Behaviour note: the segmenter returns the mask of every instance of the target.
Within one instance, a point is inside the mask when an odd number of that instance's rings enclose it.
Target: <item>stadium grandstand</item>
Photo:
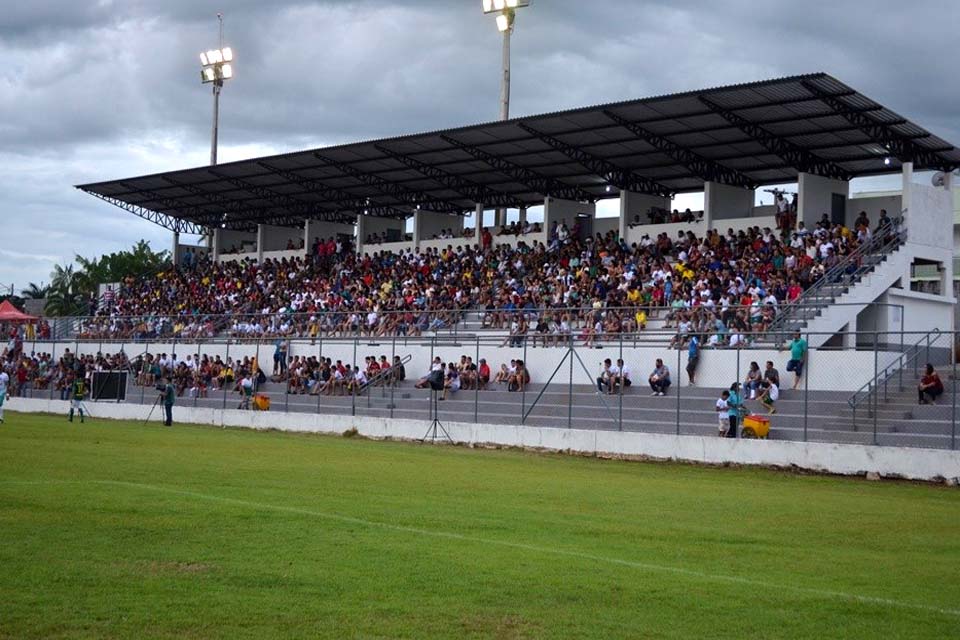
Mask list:
[[[715,397],[734,380],[745,382],[758,403],[773,382],[778,388],[776,438],[942,447],[955,446],[956,418],[912,406],[920,360],[954,367],[953,172],[960,164],[960,150],[827,74],[821,73],[604,105],[454,129],[83,185],[77,188],[173,231],[174,265],[152,278],[126,280],[108,288],[96,315],[45,328],[52,340],[70,340],[51,350],[39,339],[31,347],[37,389],[53,394],[69,387],[69,358],[84,358],[91,368],[128,370],[135,397],[164,373],[176,376],[178,392],[198,406],[225,406],[243,378],[258,379],[259,390],[289,411],[426,419],[427,408],[412,386],[439,366],[452,413],[509,423],[703,434],[716,432]],[[900,173],[903,185],[898,195],[851,197],[851,179]],[[696,192],[704,195],[703,211],[676,210],[673,196]],[[797,193],[775,192],[773,205],[756,205],[759,188],[794,183]],[[920,291],[911,286],[919,266],[941,282]],[[618,217],[597,217],[597,202],[619,197]],[[913,172],[938,171],[934,184],[918,184]],[[802,332],[803,353],[782,355]],[[583,358],[601,348],[600,372]],[[181,244],[180,233],[204,237],[199,245]],[[528,210],[542,207],[542,220],[529,220]],[[774,373],[754,375],[753,360]],[[881,389],[889,410],[877,412]],[[866,411],[873,430],[862,428]],[[483,213],[496,210],[490,226]]]

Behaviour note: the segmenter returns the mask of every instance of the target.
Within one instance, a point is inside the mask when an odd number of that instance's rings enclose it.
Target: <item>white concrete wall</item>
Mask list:
[[[263,225],[264,241],[263,251],[268,252],[283,251],[287,250],[288,242],[292,242],[294,247],[298,249],[304,238],[304,231],[302,227],[284,227],[272,225]]]
[[[646,234],[655,239],[660,233],[667,233],[671,239],[676,239],[679,232],[691,231],[698,237],[703,237],[707,230],[715,229],[722,234],[726,234],[728,229],[732,229],[735,233],[755,227],[762,229],[766,227],[775,229],[775,217],[750,217],[725,220],[721,220],[709,226],[705,222],[685,223],[669,223],[657,225],[644,225],[627,228],[627,240],[629,244],[639,243],[643,235]]]
[[[593,234],[595,235],[599,233],[604,236],[607,232],[612,231],[619,234],[620,230],[620,219],[617,217],[605,217],[603,218],[595,218],[593,222]]]
[[[755,190],[741,188],[713,182],[706,182],[704,193],[704,218],[710,223],[715,224],[720,220],[744,218],[752,215],[755,202]]]
[[[374,234],[385,235],[388,230],[396,230],[402,239],[405,235],[406,221],[397,219],[365,216],[364,220],[365,234],[369,235]]]
[[[221,255],[228,251],[233,247],[238,249],[243,252],[245,244],[256,257],[256,244],[257,236],[256,232],[246,232],[227,229],[221,229],[219,232],[220,241],[221,245],[220,249]]]
[[[861,197],[848,200],[846,216],[846,226],[851,228],[862,210],[866,212],[870,220],[871,230],[875,229],[880,217],[880,209],[885,209],[892,220],[900,216],[902,209],[902,198],[898,195],[893,196]]]
[[[476,340],[464,339],[460,346],[432,346],[422,344],[423,339],[413,339],[406,345],[403,340],[365,338],[359,341],[327,340],[312,343],[308,340],[292,340],[288,356],[321,355],[355,365],[368,355],[409,355],[413,358],[406,366],[409,379],[427,375],[433,358],[438,355],[446,362],[458,361],[461,355],[486,358],[492,370],[513,359],[526,360],[533,383],[545,383],[566,354],[563,348],[511,348],[489,338],[481,344],[478,355]],[[273,340],[264,340],[259,346],[255,343],[238,344],[181,342],[141,343],[59,343],[55,345],[41,342],[25,343],[25,350],[61,355],[64,348],[83,354],[125,352],[131,360],[141,353],[175,353],[181,358],[193,354],[238,358],[258,356],[262,362],[272,365]],[[824,351],[811,351],[809,356],[810,390],[856,391],[874,375],[874,356],[872,351]],[[789,353],[770,349],[744,350],[717,350],[703,349],[697,371],[697,379],[699,387],[726,388],[734,381],[742,379],[751,361],[762,363],[771,359],[784,376]],[[663,347],[623,345],[622,357],[631,368],[638,383],[646,380],[657,358],[662,358],[671,371],[674,386],[686,386],[686,351],[667,350],[665,338]],[[592,385],[602,359],[621,357],[619,342],[607,341],[599,350],[577,349],[588,370],[584,372],[579,363],[574,363],[574,383]],[[553,383],[567,384],[570,369],[566,363]],[[896,355],[882,351],[879,358],[881,368],[892,362]]]
[[[648,211],[652,208],[661,208],[669,211],[671,207],[671,198],[624,191],[620,195],[619,232],[622,238],[627,236],[627,228],[630,224],[634,224],[634,219],[637,215],[642,224],[649,222]]]
[[[960,477],[960,451],[818,443],[748,440],[608,431],[594,431],[543,427],[445,422],[445,427],[456,444],[490,444],[621,457],[641,457],[702,463],[774,466],[848,475],[857,475],[873,472],[881,475],[919,480],[935,480]],[[175,423],[335,434],[355,428],[362,436],[379,439],[418,440],[424,436],[426,426],[422,421],[315,414],[222,410],[174,406]],[[146,420],[151,405],[95,403],[96,419]],[[12,398],[7,405],[11,412],[64,414],[69,408],[67,401]]]
[[[841,194],[849,198],[849,182],[831,179],[812,174],[800,173],[798,184],[799,197],[798,202],[798,221],[802,221],[808,229],[812,229],[825,213],[829,218],[832,210],[832,194]]]
[[[595,218],[596,204],[585,203],[549,197],[545,199],[544,212],[544,231],[548,233],[552,224],[555,222],[559,225],[561,222],[565,222],[568,228],[572,230],[576,220],[577,214],[582,213],[588,214]]]
[[[420,242],[431,239],[433,235],[439,235],[443,230],[452,229],[455,235],[463,231],[463,216],[455,215],[447,215],[442,213],[423,211],[418,211],[416,214],[417,222],[414,226],[416,236],[414,240]]]
[[[318,238],[325,241],[332,237],[335,238],[340,234],[347,235],[353,238],[355,230],[355,225],[312,220],[308,221],[309,228],[306,235],[309,239],[307,245],[308,249],[313,243]]]

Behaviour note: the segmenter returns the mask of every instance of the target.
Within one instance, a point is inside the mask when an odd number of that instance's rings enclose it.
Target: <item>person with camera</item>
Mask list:
[[[164,409],[164,426],[172,426],[172,409],[176,399],[177,393],[173,383],[172,377],[168,375],[166,378],[166,385],[158,385],[158,390],[160,393],[159,401],[162,402]]]

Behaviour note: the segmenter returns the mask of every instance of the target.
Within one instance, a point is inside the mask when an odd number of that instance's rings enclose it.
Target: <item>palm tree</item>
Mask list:
[[[21,296],[28,299],[41,300],[47,298],[51,291],[51,287],[41,282],[39,286],[31,281],[28,287],[21,291]]]

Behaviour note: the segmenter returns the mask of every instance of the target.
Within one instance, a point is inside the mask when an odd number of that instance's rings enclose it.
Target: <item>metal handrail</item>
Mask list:
[[[876,255],[887,255],[904,243],[908,233],[904,230],[896,234],[876,236],[866,243],[861,245],[828,270],[800,296],[794,304],[785,308],[783,313],[778,315],[767,333],[776,334],[790,320],[796,319],[797,311],[808,308],[820,309],[834,303],[830,302],[812,302],[825,287],[835,285],[839,283],[847,285],[857,280],[865,273],[872,271],[876,265],[872,264],[864,268],[863,258]],[[855,267],[853,271],[849,271],[851,266]]]
[[[848,400],[848,406],[852,409],[855,418],[857,408],[867,401],[868,408],[873,406],[872,401],[882,384],[886,393],[887,384],[895,375],[919,361],[919,357],[922,352],[921,344],[928,352],[931,344],[931,335],[934,343],[941,335],[940,329],[934,329],[923,336],[916,343],[900,354],[896,360],[879,371],[875,372],[874,377],[855,392]]]

